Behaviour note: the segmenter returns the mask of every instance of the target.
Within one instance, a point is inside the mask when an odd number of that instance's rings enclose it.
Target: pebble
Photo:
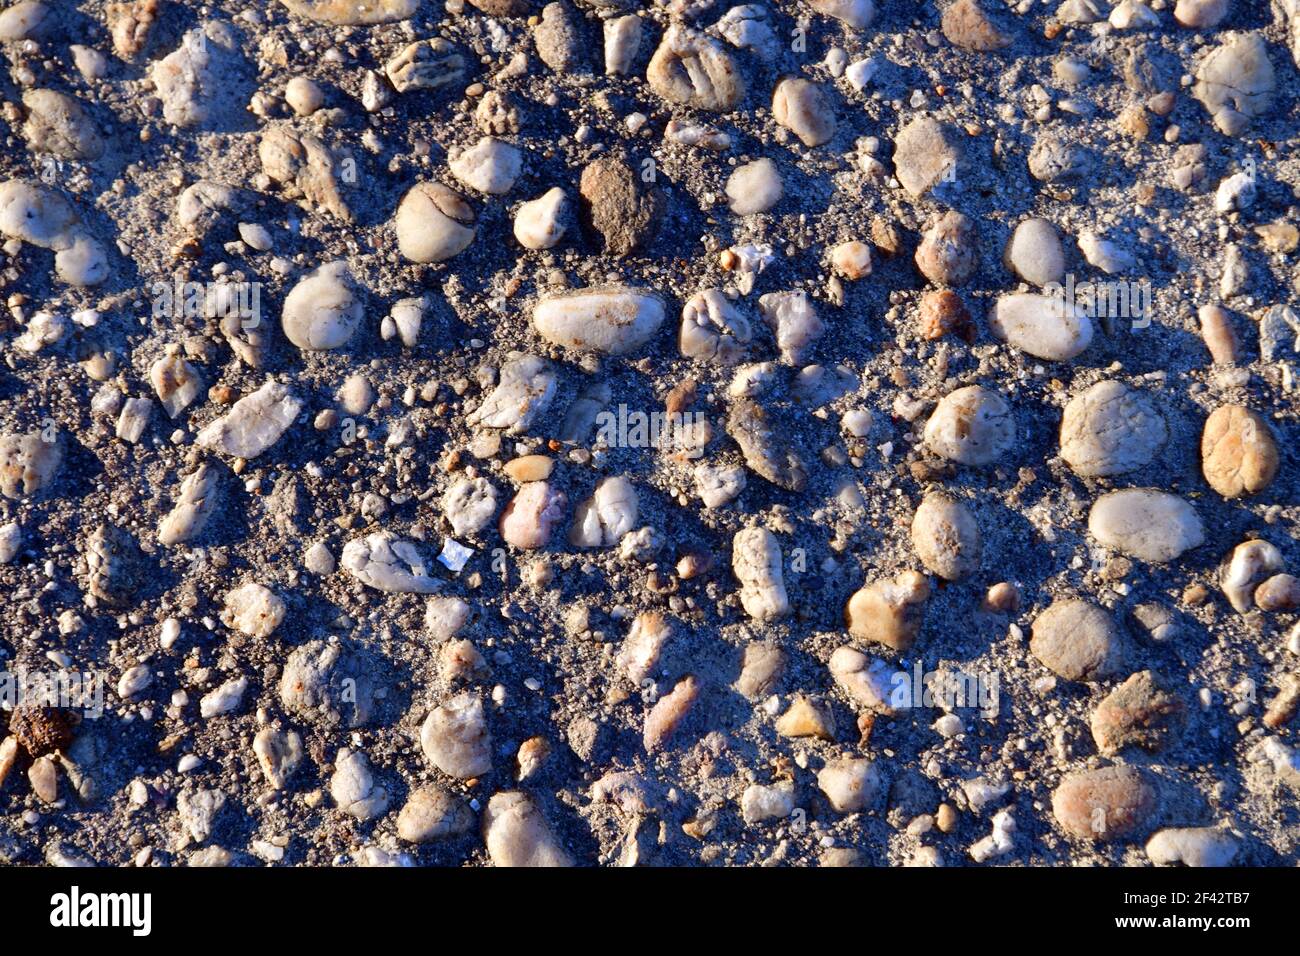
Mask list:
[[[1060,454],[1075,473],[1085,477],[1107,477],[1132,471],[1145,466],[1156,458],[1168,438],[1168,430],[1163,417],[1145,395],[1115,380],[1104,380],[1094,384],[1071,400],[1064,409],[1060,434]]]
[[[638,515],[638,501],[635,487],[624,477],[614,476],[603,479],[598,483],[592,496],[577,506],[569,536],[570,545],[585,548],[613,546],[635,527]]]
[[[286,337],[298,348],[308,350],[326,350],[338,348],[348,343],[361,323],[366,311],[346,262],[336,261],[321,266],[296,284],[286,296],[281,314],[281,324]]]
[[[365,724],[369,719],[373,705],[373,686],[369,676],[373,663],[360,655],[348,652],[338,644],[315,640],[292,650],[288,658],[279,685],[280,702],[287,713],[315,726],[356,728]]]
[[[726,428],[728,434],[740,448],[747,466],[756,474],[775,485],[790,491],[802,491],[807,484],[807,470],[802,460],[783,438],[766,409],[749,399],[743,398],[735,400],[728,416]]]
[[[831,250],[830,259],[833,270],[837,275],[852,281],[857,281],[870,275],[873,267],[871,247],[866,243],[854,239],[837,245]]]
[[[248,81],[249,65],[240,50],[240,37],[229,24],[221,21],[208,21],[183,35],[180,46],[168,55],[155,61],[150,68],[149,77],[157,92],[164,120],[173,126],[224,129],[233,124],[236,113],[243,105],[238,98]]]
[[[550,2],[543,7],[540,19],[533,31],[533,38],[539,58],[554,71],[561,74],[587,72],[586,57],[589,47],[589,40],[583,36],[571,8],[564,2]]]
[[[536,550],[545,547],[550,538],[554,524],[563,516],[568,501],[563,493],[550,487],[546,481],[524,483],[503,511],[499,523],[499,530],[506,543],[523,550]]]
[[[21,130],[33,152],[42,152],[70,160],[95,161],[103,155],[105,148],[103,139],[80,102],[76,98],[52,90],[38,89],[22,93],[22,102],[27,111],[27,118]]]
[[[521,434],[527,432],[538,418],[546,412],[556,395],[557,379],[555,368],[551,363],[537,356],[510,351],[501,367],[497,384],[478,407],[467,416],[467,423],[505,430],[506,434]]]
[[[949,581],[959,580],[978,570],[982,552],[982,538],[975,517],[966,505],[940,492],[931,492],[925,496],[915,513],[911,527],[911,538],[914,550],[924,566],[933,573]]]
[[[824,740],[831,741],[835,739],[835,724],[833,712],[807,697],[801,694],[795,696],[785,713],[778,718],[775,724],[775,729],[781,736],[789,738],[815,737]]]
[[[1159,805],[1158,791],[1149,774],[1138,768],[1127,766],[1111,766],[1093,770],[1077,772],[1066,777],[1053,793],[1052,808],[1058,823],[1068,835],[1077,839],[1104,842],[1126,839],[1139,833],[1147,827]]]
[[[928,117],[922,116],[913,120],[899,132],[894,141],[894,163],[898,180],[913,198],[919,198],[931,190],[947,176],[955,178],[963,158],[963,152],[955,133],[948,127]]]
[[[605,251],[614,256],[625,256],[648,246],[656,236],[667,209],[666,199],[662,190],[645,182],[643,175],[638,175],[622,156],[614,155],[596,159],[584,168],[579,181],[579,192],[583,202],[583,213],[591,228],[603,238]]]
[[[643,729],[643,745],[647,753],[651,753],[665,746],[692,709],[699,692],[698,683],[694,676],[688,675],[679,681],[669,693],[660,697],[646,713]]]
[[[384,72],[399,95],[418,90],[436,91],[443,88],[460,84],[466,75],[466,60],[454,44],[442,37],[438,36],[410,43],[384,64]]]
[[[1124,666],[1125,651],[1118,627],[1109,612],[1092,603],[1080,599],[1064,598],[1055,601],[1034,620],[1029,650],[1042,664],[1064,679],[1073,681],[1094,682],[1116,676]]]
[[[643,32],[643,22],[639,15],[631,14],[605,20],[603,26],[605,69],[607,75],[628,75],[639,51]]]
[[[1202,337],[1214,363],[1231,365],[1236,362],[1238,354],[1238,341],[1228,312],[1219,306],[1211,305],[1204,305],[1197,311]]]
[[[426,564],[415,543],[400,538],[391,531],[378,531],[349,542],[344,546],[340,563],[343,569],[362,584],[380,591],[394,593],[431,593],[441,586],[440,582],[428,576]]]
[[[486,806],[483,816],[483,836],[489,857],[495,867],[566,867],[574,865],[571,856],[556,836],[532,798],[521,791],[503,791],[493,795]]]
[[[1243,135],[1254,117],[1266,114],[1272,106],[1276,80],[1265,42],[1258,33],[1234,33],[1226,39],[1205,58],[1197,71],[1192,93],[1204,106],[1220,132],[1232,137]]]
[[[513,231],[516,239],[524,248],[536,250],[553,248],[563,238],[571,212],[571,203],[561,187],[553,187],[537,199],[522,203],[515,215]]]
[[[836,127],[835,115],[822,88],[813,82],[800,78],[787,78],[780,81],[773,92],[772,113],[776,122],[790,130],[808,147],[816,147],[828,142],[834,135]]]
[[[296,15],[313,21],[335,25],[367,25],[408,19],[416,13],[420,4],[419,0],[279,0],[283,5]]]
[[[679,350],[684,357],[702,361],[731,365],[741,360],[752,337],[750,321],[719,289],[706,289],[694,294],[683,307],[679,338]]]
[[[771,159],[763,158],[736,168],[727,179],[726,190],[731,210],[736,214],[744,216],[768,211],[781,200],[783,193],[783,184],[777,167]]]
[[[285,88],[285,101],[298,116],[305,117],[312,115],[324,105],[325,97],[323,90],[311,78],[296,76],[289,80]]]
[[[496,488],[484,477],[460,478],[448,488],[441,500],[442,510],[457,537],[467,537],[476,534],[488,525],[496,514],[498,503]]]
[[[622,355],[634,351],[649,341],[662,323],[666,306],[660,297],[652,293],[620,286],[610,286],[555,296],[542,300],[533,308],[533,324],[538,333],[549,342],[577,350]]]
[[[646,79],[652,91],[669,103],[707,111],[728,111],[737,106],[746,94],[744,76],[726,50],[714,39],[678,23],[671,23],[667,29],[647,68]]]
[[[1238,613],[1247,614],[1254,606],[1254,593],[1263,581],[1284,568],[1283,558],[1277,547],[1262,539],[1253,539],[1237,545],[1222,565],[1219,576],[1222,588],[1231,605]]]
[[[752,784],[745,789],[741,801],[742,818],[746,824],[754,824],[788,817],[793,813],[795,806],[794,784],[788,780],[770,785]]]
[[[763,294],[759,300],[759,308],[764,319],[775,334],[782,361],[790,365],[803,365],[813,342],[823,334],[825,327],[808,295],[802,291],[785,291]]]
[[[1090,534],[1103,546],[1150,563],[1161,564],[1174,560],[1186,551],[1201,545],[1205,539],[1203,524],[1192,505],[1178,496],[1152,489],[1124,489],[1106,494],[1096,500],[1091,508],[1088,525]]]
[[[57,431],[51,436],[43,430],[24,434],[12,433],[0,435],[0,492],[8,499],[32,498],[40,495],[52,485],[63,464],[63,442]]]
[[[945,37],[956,46],[979,52],[990,52],[1005,48],[1013,42],[1013,38],[1002,28],[980,0],[958,0],[945,10],[941,19],[941,28]]]
[[[1094,711],[1091,720],[1091,730],[1099,752],[1107,756],[1114,756],[1127,747],[1136,747],[1152,752],[1164,749],[1181,724],[1185,710],[1185,702],[1161,683],[1150,670],[1145,670],[1133,674],[1104,698]]]
[[[452,838],[468,833],[474,826],[474,815],[464,800],[435,785],[426,785],[413,790],[398,815],[396,824],[398,838],[409,843],[422,844]]]
[[[872,760],[864,758],[841,757],[827,762],[817,775],[818,786],[826,796],[834,810],[840,813],[855,813],[868,810],[875,806],[884,791],[884,781],[880,770]]]
[[[330,781],[330,794],[339,809],[361,822],[369,821],[383,814],[387,809],[389,801],[387,791],[376,784],[366,754],[346,748],[340,749],[335,759],[335,769]]]
[[[1028,218],[1018,224],[1004,250],[1004,262],[1008,270],[1023,280],[1041,288],[1063,280],[1065,273],[1065,256],[1058,233],[1051,223],[1041,218]]]
[[[951,211],[942,215],[925,233],[915,255],[915,260],[918,270],[930,281],[938,285],[961,286],[977,271],[979,261],[974,245],[976,231],[974,223],[960,212]]]
[[[521,172],[523,160],[522,152],[504,141],[491,137],[483,137],[477,144],[453,156],[448,166],[456,179],[469,188],[491,195],[504,195],[512,189]]]
[[[195,442],[200,446],[235,458],[250,459],[257,457],[275,444],[301,411],[302,403],[281,383],[269,379],[258,390],[238,400],[227,414],[216,419],[200,431]]]
[[[930,595],[930,585],[925,576],[915,571],[904,571],[894,578],[877,581],[858,590],[850,598],[845,609],[845,619],[850,634],[861,641],[881,644],[895,651],[906,652],[912,645],[923,623],[925,602]]]
[[[250,637],[265,638],[272,634],[283,620],[286,612],[286,606],[283,600],[266,587],[255,582],[248,582],[226,593],[221,614],[222,623]]]
[[[924,427],[924,442],[930,450],[946,459],[970,466],[981,467],[1003,460],[1016,444],[1016,427],[1011,408],[1000,394],[978,385],[961,387],[942,398]]]
[[[490,771],[492,764],[491,738],[481,699],[474,692],[466,691],[451,698],[432,710],[421,727],[420,738],[423,753],[433,766],[452,777],[465,780],[482,776]]]
[[[394,224],[399,249],[403,257],[412,262],[429,263],[446,261],[466,249],[475,240],[474,211],[455,191],[437,182],[423,182],[414,186],[406,193],[397,209]]]
[[[1257,413],[1241,405],[1224,405],[1217,408],[1208,416],[1201,436],[1201,452],[1202,470],[1207,482],[1218,494],[1228,499],[1261,493],[1273,482],[1279,468],[1279,454],[1270,425]]]
[[[1147,842],[1145,851],[1149,859],[1157,866],[1179,864],[1190,867],[1211,867],[1218,868],[1230,866],[1238,853],[1239,841],[1233,834],[1221,829],[1206,827],[1168,828],[1157,831]]]
[[[1093,340],[1093,322],[1082,309],[1059,296],[1030,293],[1014,293],[1000,296],[994,305],[988,326],[995,335],[1015,348],[1041,359],[1052,361],[1069,361],[1086,350]]]
[[[732,568],[740,587],[740,602],[747,614],[756,621],[770,621],[786,616],[791,610],[784,582],[781,550],[775,535],[763,528],[745,528],[734,534],[732,550]]]

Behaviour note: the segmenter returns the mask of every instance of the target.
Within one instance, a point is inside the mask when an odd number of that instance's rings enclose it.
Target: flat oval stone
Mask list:
[[[1049,221],[1039,218],[1031,218],[1023,221],[1017,226],[1004,251],[1004,263],[1010,271],[1027,282],[1041,287],[1062,281],[1065,271],[1065,261],[1063,248],[1056,230]]]
[[[658,329],[664,319],[665,311],[664,301],[654,294],[623,287],[606,287],[553,297],[539,302],[534,309],[533,322],[538,333],[549,342],[580,350],[616,355],[626,354],[646,343]]]
[[[1067,361],[1083,352],[1093,340],[1093,325],[1087,314],[1060,296],[1029,293],[1016,293],[1000,297],[994,306],[988,325],[994,334],[1015,348],[1041,359],[1052,361]]]
[[[1062,829],[1075,838],[1103,842],[1123,839],[1141,831],[1149,823],[1158,802],[1158,794],[1151,776],[1138,768],[1127,766],[1112,766],[1070,775],[1059,785],[1052,798],[1053,812]]]
[[[941,400],[924,428],[924,442],[931,450],[947,459],[972,466],[983,466],[1002,459],[1014,445],[1016,434],[1015,423],[1010,407],[1000,394],[976,384],[955,390]]]
[[[1029,651],[1045,666],[1065,680],[1091,682],[1115,675],[1123,666],[1123,647],[1116,624],[1110,613],[1085,599],[1059,599],[1040,614],[1033,624]]]
[[[1110,476],[1134,470],[1151,462],[1167,440],[1168,432],[1164,419],[1146,397],[1117,381],[1105,380],[1095,384],[1069,402],[1064,411],[1060,435],[1061,456],[1076,474],[1087,477]]]
[[[1204,542],[1204,526],[1191,504],[1178,496],[1152,489],[1125,489],[1106,494],[1095,502],[1089,515],[1089,531],[1102,545],[1151,563],[1166,563]]]

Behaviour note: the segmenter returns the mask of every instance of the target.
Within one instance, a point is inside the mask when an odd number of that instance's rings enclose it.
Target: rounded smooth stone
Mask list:
[[[1205,478],[1214,490],[1226,499],[1255,494],[1265,489],[1273,480],[1278,470],[1279,460],[1278,450],[1268,423],[1257,413],[1240,405],[1225,405],[1214,410],[1208,418],[1203,429],[1201,445],[1202,467]]]
[[[1076,474],[1086,477],[1110,476],[1135,470],[1151,462],[1166,442],[1169,433],[1164,419],[1145,396],[1117,381],[1107,380],[1096,383],[1070,401],[1064,410],[1060,434],[1061,456]]]
[[[1068,361],[1083,352],[1091,343],[1094,331],[1092,322],[1085,312],[1059,295],[1042,295],[1031,293],[1016,293],[998,297],[989,319],[989,328],[996,336],[1014,347],[1035,357],[1049,361]]]
[[[1123,647],[1116,624],[1109,612],[1090,602],[1079,599],[1058,599],[1037,617],[1032,626],[1030,652],[1045,666],[1066,680],[1088,682],[1100,680],[1118,674],[1124,663]]]
[[[938,492],[927,494],[917,509],[911,527],[911,536],[914,549],[925,567],[942,578],[952,581],[958,580],[978,570],[982,549],[982,539],[974,516],[966,505]]]
[[[322,266],[299,282],[285,298],[281,316],[281,324],[287,338],[300,349],[324,350],[337,348],[349,342],[364,316],[364,306],[355,291],[345,262],[339,260]]]
[[[1073,774],[1065,778],[1054,793],[1052,800],[1053,813],[1062,829],[1075,838],[1103,842],[1123,839],[1141,831],[1147,825],[1158,805],[1158,794],[1153,779],[1144,771],[1132,766],[1112,766]]]
[[[776,164],[771,159],[763,158],[736,168],[727,180],[726,189],[732,211],[738,215],[749,215],[768,211],[779,202],[783,194],[783,184]]]
[[[395,228],[399,251],[409,261],[420,263],[440,262],[451,258],[469,246],[476,235],[473,210],[461,196],[449,188],[437,182],[424,182],[416,185],[407,192],[398,207],[395,217]]]
[[[1009,271],[1025,281],[1041,287],[1051,283],[1061,283],[1065,272],[1065,256],[1058,233],[1051,223],[1041,218],[1032,218],[1022,221],[1016,228],[1004,249],[1004,262]]]
[[[1192,505],[1178,496],[1152,489],[1125,489],[1105,494],[1093,504],[1089,518],[1089,532],[1104,546],[1151,563],[1166,563],[1204,542],[1204,526]]]
[[[976,384],[955,390],[940,401],[924,427],[924,442],[931,450],[949,460],[972,466],[984,466],[1003,459],[1015,443],[1016,433],[1014,418],[1010,407],[1000,394]]]

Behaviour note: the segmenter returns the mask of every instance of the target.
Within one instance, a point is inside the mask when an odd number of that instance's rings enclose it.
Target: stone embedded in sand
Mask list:
[[[224,624],[248,636],[262,638],[269,636],[283,620],[286,610],[285,602],[266,587],[255,582],[248,582],[226,593],[220,619]]]
[[[816,147],[829,141],[834,135],[836,128],[835,114],[825,93],[819,85],[801,78],[787,78],[780,81],[774,90],[772,106],[773,116],[777,123],[794,133],[807,147]]]
[[[928,290],[922,297],[918,312],[918,320],[922,337],[927,340],[932,341],[951,333],[970,344],[974,341],[976,330],[975,323],[960,296],[948,289]]]
[[[624,476],[610,476],[598,482],[592,497],[579,504],[575,510],[574,522],[569,534],[569,543],[578,548],[611,547],[635,527],[638,514],[638,500],[635,487]]]
[[[1272,105],[1276,82],[1272,65],[1267,54],[1267,45],[1259,33],[1238,33],[1232,35],[1210,53],[1197,71],[1192,93],[1206,107],[1219,131],[1229,136],[1239,136],[1245,131],[1254,117],[1266,114]]]
[[[9,180],[0,185],[0,233],[12,239],[18,239],[55,252],[55,273],[60,280],[74,286],[86,287],[101,284],[108,276],[107,254],[103,246],[84,229],[76,212],[62,197],[50,190],[19,180]]]
[[[383,814],[387,809],[389,801],[387,791],[376,784],[367,758],[364,753],[345,747],[340,749],[335,759],[335,769],[330,780],[330,794],[339,809],[361,822],[369,821]]]
[[[515,215],[513,229],[515,237],[522,246],[529,249],[549,249],[556,245],[564,235],[570,215],[570,202],[562,187],[553,187],[540,197],[522,204]]]
[[[1168,436],[1168,430],[1163,417],[1146,396],[1115,380],[1104,380],[1094,384],[1067,403],[1063,415],[1060,434],[1061,456],[1076,474],[1086,477],[1110,476],[1131,471],[1149,464],[1161,450]]]
[[[667,201],[662,190],[646,183],[632,168],[623,156],[611,155],[595,159],[583,169],[579,184],[584,220],[603,238],[605,251],[611,255],[624,256],[643,249],[655,238],[667,208]]]
[[[438,182],[423,182],[415,185],[405,194],[396,211],[394,224],[399,250],[407,260],[419,263],[443,262],[468,247],[475,237],[474,212],[467,202],[456,192]]]
[[[1226,405],[1216,408],[1207,418],[1202,435],[1201,446],[1202,469],[1207,482],[1225,499],[1260,493],[1270,485],[1278,471],[1279,455],[1272,431],[1265,419],[1254,411],[1239,405]]]
[[[825,327],[810,298],[804,290],[767,293],[759,298],[760,311],[768,326],[773,330],[783,363],[802,366],[812,343],[824,332]]]
[[[646,79],[651,89],[668,102],[702,110],[725,111],[734,108],[745,96],[744,75],[724,47],[715,40],[678,23],[672,23],[666,31],[647,68]]]
[[[795,794],[793,781],[786,780],[770,785],[750,784],[743,793],[741,801],[742,817],[747,825],[775,819],[785,819],[793,813],[795,806]]]
[[[924,443],[936,454],[959,463],[979,467],[1002,461],[1014,445],[1016,437],[1015,423],[1011,408],[1000,394],[976,385],[957,389],[940,400],[924,428]]]
[[[1086,151],[1062,133],[1050,131],[1040,133],[1029,153],[1027,161],[1029,170],[1036,180],[1048,183],[1060,183],[1081,180],[1090,168],[1090,157]]]
[[[477,144],[453,156],[449,162],[449,167],[454,176],[463,184],[480,192],[492,195],[503,195],[511,190],[519,176],[522,166],[523,156],[519,149],[501,140],[491,137],[483,137]]]
[[[548,543],[554,525],[563,516],[567,500],[563,493],[552,489],[546,481],[524,483],[505,508],[499,522],[499,529],[506,543],[523,550],[534,550],[542,548]]]
[[[1144,670],[1134,674],[1117,687],[1098,705],[1091,718],[1091,730],[1099,752],[1111,757],[1130,745],[1154,752],[1165,747],[1181,722],[1185,709],[1182,699],[1161,685],[1150,670]]]
[[[763,158],[737,167],[729,176],[725,187],[731,211],[738,215],[749,215],[768,211],[779,202],[783,194],[783,185],[777,165],[771,159]]]
[[[285,298],[280,322],[287,338],[301,350],[330,350],[347,344],[361,323],[365,310],[346,262],[341,260],[322,265],[297,283]]]
[[[706,509],[719,508],[733,500],[745,489],[747,481],[745,471],[738,466],[720,465],[716,466],[703,461],[694,468],[693,475],[697,493]]]
[[[1111,766],[1077,773],[1065,778],[1053,794],[1052,805],[1054,816],[1067,834],[1076,838],[1102,842],[1124,839],[1145,829],[1158,806],[1158,794],[1153,780],[1147,772],[1131,766]]]
[[[39,431],[26,434],[11,433],[0,436],[0,493],[10,499],[33,497],[40,494],[51,485],[63,462],[63,440],[57,431]]]
[[[279,686],[280,701],[287,714],[322,728],[355,728],[367,723],[374,704],[374,689],[371,676],[377,667],[370,658],[346,651],[340,644],[317,639],[297,648],[289,655]]]
[[[422,750],[431,764],[450,776],[460,779],[473,779],[489,772],[492,765],[492,743],[481,699],[474,693],[467,691],[450,698],[431,711],[421,727],[420,736]]]
[[[975,247],[977,234],[975,224],[961,212],[949,211],[936,220],[926,232],[916,251],[915,260],[918,270],[930,281],[939,285],[960,286],[974,274],[979,264],[979,257]]]
[[[740,674],[733,687],[750,702],[760,701],[773,693],[784,671],[787,661],[787,657],[780,647],[770,643],[754,642],[746,645],[743,655]]]
[[[489,857],[495,867],[568,867],[573,865],[572,858],[554,833],[531,797],[521,791],[504,791],[495,794],[489,801],[483,815],[483,836]]]
[[[1093,504],[1089,517],[1089,531],[1102,545],[1151,563],[1166,563],[1204,542],[1204,530],[1201,520],[1192,505],[1178,496],[1152,489],[1125,489],[1105,494]]]
[[[1012,37],[1004,30],[978,0],[958,0],[945,10],[941,19],[941,29],[945,37],[956,46],[979,52],[997,51],[1012,44]]]
[[[432,593],[440,587],[440,582],[428,576],[427,566],[416,545],[388,531],[379,531],[348,542],[344,547],[341,560],[342,568],[363,584],[380,591],[400,593]]]
[[[421,0],[279,0],[283,5],[295,15],[321,23],[336,25],[370,25],[408,19],[419,10]]]
[[[903,653],[911,647],[922,625],[925,602],[930,594],[930,585],[925,576],[918,571],[905,571],[893,579],[880,580],[864,586],[851,596],[845,608],[845,619],[850,634],[862,641],[877,643]]]
[[[1042,663],[1060,677],[1073,681],[1093,682],[1113,676],[1120,672],[1124,662],[1124,648],[1120,633],[1111,614],[1099,606],[1080,599],[1058,599],[1034,620],[1029,650]]]
[[[1255,604],[1262,610],[1268,612],[1293,610],[1300,606],[1300,580],[1290,574],[1276,574],[1264,580],[1254,591]]]
[[[855,282],[870,275],[873,267],[871,247],[867,243],[855,240],[838,243],[832,250],[829,257],[833,269],[837,275]]]
[[[646,751],[652,753],[664,745],[688,714],[698,696],[698,684],[694,676],[688,675],[677,683],[669,693],[659,698],[646,714],[643,729],[643,744]]]
[[[898,180],[913,198],[919,198],[946,178],[955,180],[963,155],[960,142],[952,129],[926,116],[922,116],[913,120],[896,135],[894,142],[894,163]]]
[[[872,808],[884,791],[884,777],[873,761],[865,758],[842,757],[827,762],[817,776],[818,786],[826,796],[834,809],[840,813],[857,813]]]
[[[158,397],[169,417],[174,418],[197,399],[203,390],[203,383],[196,369],[182,358],[177,347],[171,345],[163,357],[156,361],[150,368],[149,377]]]
[[[550,2],[543,7],[539,20],[533,30],[533,39],[539,59],[558,74],[590,72],[587,59],[590,50],[590,43],[581,30],[582,18],[575,15],[571,8],[564,2]]]
[[[49,32],[53,20],[51,7],[39,0],[21,0],[0,12],[0,42],[12,42],[40,38]]]
[[[839,20],[855,29],[863,29],[870,25],[876,14],[875,0],[803,0],[809,7],[819,13]]]
[[[497,510],[497,496],[495,487],[483,477],[460,479],[450,486],[441,501],[442,509],[457,536],[463,537],[475,534],[487,525]]]
[[[955,581],[967,576],[978,569],[982,550],[982,539],[974,516],[966,505],[940,492],[932,492],[925,497],[915,513],[911,527],[912,544],[918,556],[927,569],[946,580]]]
[[[1094,331],[1092,322],[1085,311],[1056,294],[1013,293],[1001,296],[995,304],[989,322],[990,331],[1013,347],[1041,359],[1052,361],[1068,361],[1083,352],[1091,343]]]
[[[426,785],[413,790],[399,813],[396,822],[398,838],[409,843],[421,844],[458,836],[470,831],[474,824],[474,814],[462,798],[434,785]]]
[[[243,96],[250,72],[247,61],[241,51],[241,38],[229,24],[219,21],[208,21],[184,34],[179,48],[152,64],[150,75],[162,104],[163,117],[167,123],[181,127],[224,128],[234,123],[247,99]]]
[[[639,686],[651,676],[657,666],[664,646],[672,634],[672,627],[659,612],[643,612],[636,617],[628,634],[615,658],[615,663],[627,679]]]
[[[752,619],[762,622],[775,620],[789,614],[790,606],[784,583],[781,551],[775,535],[763,528],[752,527],[739,530],[733,538],[732,557],[732,569],[741,587],[739,596],[743,608]]]
[[[665,313],[664,301],[655,294],[621,286],[611,286],[555,296],[537,303],[533,311],[533,324],[539,334],[549,342],[579,350],[621,355],[633,351],[649,341],[662,323]]]
[[[1061,282],[1065,273],[1065,256],[1059,235],[1051,223],[1041,218],[1029,218],[1018,224],[1004,250],[1004,262],[1007,268],[1020,278],[1039,287]]]
[[[722,291],[717,289],[707,289],[698,292],[689,299],[683,308],[678,347],[684,357],[729,365],[737,362],[743,357],[745,346],[752,340],[750,322]]]
[[[111,524],[101,523],[87,539],[84,556],[87,584],[86,589],[88,597],[99,603],[113,607],[125,607],[133,602],[144,578],[143,556],[134,537],[128,531]]]
[[[761,477],[789,491],[802,491],[807,483],[807,469],[800,457],[774,426],[767,411],[761,406],[745,397],[734,401],[727,420],[726,430],[741,449],[747,466]]]
[[[196,442],[199,446],[231,456],[248,459],[256,457],[275,444],[301,411],[302,403],[281,383],[269,379],[260,389],[236,402],[227,414],[215,420],[199,432]]]
[[[497,386],[467,418],[467,422],[493,428],[505,429],[507,434],[522,434],[550,407],[556,392],[556,371],[551,363],[537,356],[510,351],[501,367]]]
[[[413,90],[426,90],[435,91],[448,86],[458,85],[465,78],[466,60],[455,45],[442,37],[434,37],[411,43],[385,63],[384,70],[394,88],[401,94]]]
[[[823,740],[835,740],[835,723],[833,714],[830,710],[802,694],[797,694],[792,700],[788,709],[777,720],[774,726],[778,734],[786,738],[816,737]]]
[[[317,137],[282,126],[275,126],[265,130],[259,142],[258,151],[259,160],[266,175],[283,187],[286,197],[295,201],[308,211],[323,210],[346,222],[352,222],[352,213],[340,190],[339,178],[345,163],[356,163],[352,158],[338,156]]]
[[[633,14],[607,19],[603,25],[605,69],[606,75],[628,75],[639,50],[643,31],[643,23],[639,15]]]
[[[41,89],[24,92],[22,99],[27,111],[27,118],[22,130],[32,151],[49,153],[66,159],[94,161],[104,154],[104,142],[92,120],[78,100],[65,94],[50,90]]]
[[[1179,864],[1193,868],[1210,867],[1220,868],[1230,866],[1239,849],[1239,841],[1233,834],[1222,829],[1207,827],[1192,828],[1168,828],[1157,831],[1147,842],[1145,851],[1149,859],[1157,866]]]
[[[159,524],[158,533],[159,543],[166,547],[192,540],[202,534],[219,499],[218,490],[218,470],[213,466],[204,462],[182,481],[176,503]]]

